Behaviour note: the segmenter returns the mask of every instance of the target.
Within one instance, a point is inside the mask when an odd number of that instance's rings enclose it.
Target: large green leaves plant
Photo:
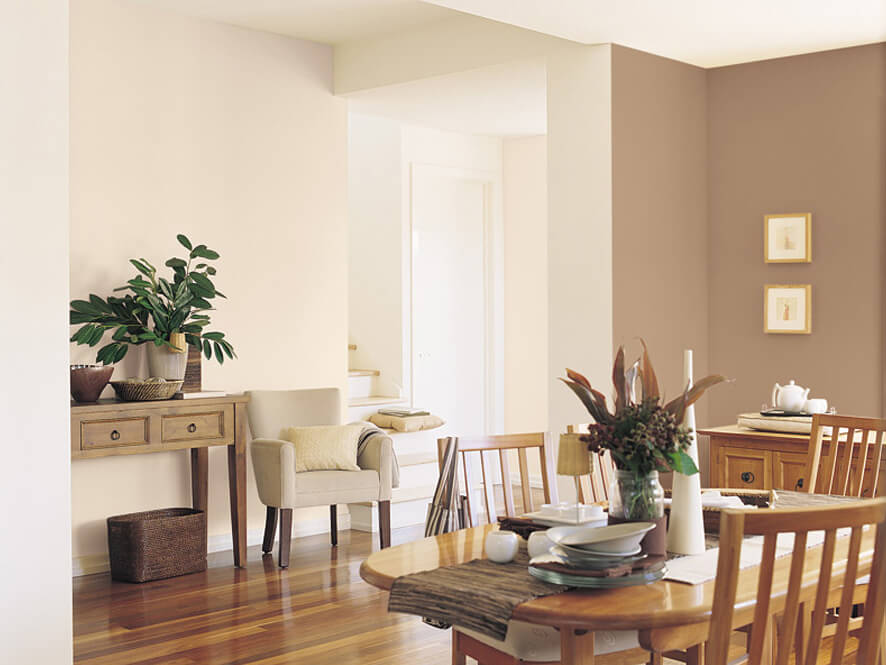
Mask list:
[[[127,292],[121,296],[110,296],[105,299],[91,293],[88,300],[71,300],[70,321],[72,325],[83,324],[71,337],[70,341],[95,347],[101,342],[106,332],[113,330],[112,341],[98,350],[97,361],[106,365],[118,362],[126,355],[129,346],[147,343],[174,348],[170,341],[172,333],[183,333],[188,344],[197,346],[209,360],[213,357],[221,364],[227,358],[233,359],[236,354],[222,332],[204,330],[210,325],[210,317],[206,312],[213,310],[212,300],[227,297],[215,288],[212,278],[217,269],[209,263],[219,258],[219,254],[202,244],[194,246],[186,236],[179,234],[176,239],[188,252],[186,258],[174,257],[164,262],[172,271],[172,281],[157,274],[157,269],[144,258],[129,260],[138,273],[114,292]]]

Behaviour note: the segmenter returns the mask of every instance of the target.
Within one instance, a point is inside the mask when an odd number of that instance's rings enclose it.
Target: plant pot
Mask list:
[[[70,387],[72,399],[77,402],[96,402],[109,381],[114,369],[114,365],[70,365]]]
[[[628,471],[617,470],[611,485],[609,497],[609,524],[624,522],[650,522],[656,524],[656,528],[648,532],[641,543],[644,553],[651,555],[666,555],[666,523],[664,515],[664,491],[659,480],[659,473],[655,471],[645,476],[636,476]]]
[[[166,345],[158,346],[152,343],[147,344],[148,373],[152,377],[160,377],[168,380],[183,381],[187,363],[187,347],[184,334],[180,333],[171,333],[169,342],[181,350],[175,351]]]

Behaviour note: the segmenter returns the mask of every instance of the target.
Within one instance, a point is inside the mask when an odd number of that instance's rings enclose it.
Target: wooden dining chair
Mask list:
[[[879,481],[883,445],[886,444],[886,420],[882,419],[835,415],[817,414],[813,416],[804,487],[804,491],[838,495],[874,498],[885,492]],[[830,428],[832,434],[825,440],[825,435]],[[828,448],[824,452],[825,442]]]
[[[464,481],[463,489],[466,502],[465,518],[467,526],[478,526],[478,507],[474,492],[476,488],[476,461],[479,460],[485,509],[485,515],[487,523],[496,523],[499,513],[512,518],[518,515],[515,507],[509,451],[516,451],[517,456],[523,512],[532,512],[535,508],[530,481],[529,454],[538,455],[545,504],[559,502],[557,487],[553,477],[555,469],[550,434],[546,432],[536,433],[511,434],[469,437],[458,437],[459,464]],[[496,465],[500,469],[502,484],[503,514],[497,510],[495,502]],[[438,439],[438,461],[440,465],[451,437]]]
[[[757,665],[766,659],[767,637],[776,615],[780,615],[786,634],[795,634],[805,607],[811,608],[811,621],[797,652],[796,662],[811,665],[818,662],[827,610],[836,602],[839,606],[839,619],[831,647],[831,665],[844,664],[854,592],[859,576],[869,572],[870,578],[865,599],[865,616],[859,632],[859,646],[853,662],[859,665],[877,665],[880,654],[883,625],[886,614],[886,498],[828,507],[814,507],[791,510],[722,510],[720,527],[720,545],[706,662],[710,665],[726,665],[737,605],[751,620],[750,602],[754,600],[752,617],[754,625],[762,628],[751,633],[748,657],[748,665]],[[741,576],[739,571],[743,539],[749,535],[760,535],[764,537],[759,575],[753,571]],[[793,533],[795,543],[789,566],[777,563],[775,555],[778,534]],[[773,665],[786,665],[796,645],[792,640],[780,640]],[[865,526],[874,528],[874,553],[870,562],[860,557]],[[808,532],[824,530],[824,541],[820,550],[807,552]],[[838,538],[837,529],[851,529],[850,536]]]
[[[581,477],[579,484],[579,502],[587,504],[608,502],[610,485],[613,479],[614,467],[609,450],[602,455],[591,455],[592,473]],[[567,425],[567,433],[587,433],[589,428],[587,424]]]
[[[464,476],[468,507],[465,513],[469,526],[477,526],[474,495],[476,462],[479,457],[486,517],[489,523],[494,523],[500,513],[511,518],[517,516],[511,479],[509,452],[515,451],[517,456],[523,512],[532,512],[535,508],[530,485],[529,454],[538,455],[544,501],[549,503],[558,501],[551,437],[547,432],[464,437],[449,437],[438,439],[438,459],[441,465],[447,447],[453,438],[457,438],[460,468]],[[506,640],[500,641],[476,632],[458,627],[452,629],[452,665],[464,665],[466,657],[475,658],[481,665],[557,665],[560,655],[560,635],[555,628],[510,620]],[[637,631],[606,631],[596,642],[600,649],[595,660],[599,665],[635,665],[648,662],[651,654],[639,647]],[[496,508],[494,487],[497,479],[493,470],[496,465],[501,469],[503,512]]]

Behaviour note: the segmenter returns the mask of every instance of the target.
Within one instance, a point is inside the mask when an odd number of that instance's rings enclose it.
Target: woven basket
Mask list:
[[[169,508],[116,516],[108,518],[108,539],[111,573],[113,580],[132,582],[143,582],[167,578],[206,570],[207,564],[206,513],[189,508]]]
[[[143,401],[166,400],[171,399],[175,393],[179,391],[184,381],[168,381],[161,383],[145,382],[137,383],[122,381],[112,381],[111,384],[119,399],[123,401]]]

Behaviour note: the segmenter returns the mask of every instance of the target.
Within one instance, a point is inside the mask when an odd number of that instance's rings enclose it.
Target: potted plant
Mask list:
[[[601,454],[609,450],[617,471],[609,497],[609,515],[611,521],[641,521],[660,522],[663,518],[663,492],[658,477],[660,472],[675,471],[688,475],[699,472],[692,458],[687,452],[690,444],[689,430],[682,424],[686,408],[694,403],[711,387],[727,379],[719,374],[705,377],[664,405],[645,342],[641,340],[643,347],[642,356],[626,372],[624,347],[619,347],[613,367],[614,410],[610,412],[605,395],[593,388],[586,377],[567,368],[567,378],[562,379],[582,401],[594,421],[589,427],[589,432],[582,437],[591,453]],[[637,401],[635,385],[639,381],[641,395]]]
[[[187,258],[173,257],[164,262],[172,271],[171,280],[158,275],[155,267],[144,258],[129,260],[138,272],[127,284],[113,290],[124,295],[103,298],[90,293],[89,300],[71,300],[70,321],[71,325],[84,324],[71,336],[71,341],[93,347],[101,342],[106,332],[113,330],[111,341],[97,352],[96,360],[106,366],[118,362],[126,355],[130,345],[147,344],[150,376],[181,380],[184,375],[187,357],[187,343],[200,348],[208,360],[215,356],[220,365],[227,357],[233,359],[236,354],[222,332],[205,330],[210,324],[209,311],[213,309],[212,300],[226,296],[215,288],[212,279],[217,270],[209,262],[219,259],[219,254],[202,244],[194,246],[186,236],[179,234],[176,239],[188,251]]]

